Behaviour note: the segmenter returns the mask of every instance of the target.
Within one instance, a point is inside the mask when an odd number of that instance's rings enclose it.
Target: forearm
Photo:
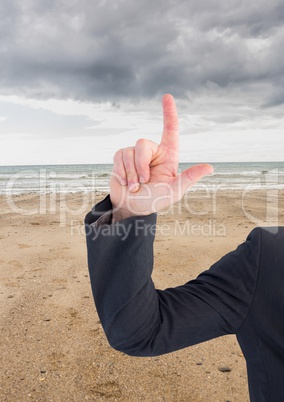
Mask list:
[[[154,333],[159,319],[158,297],[151,278],[153,263],[153,246],[156,218],[156,214],[145,217],[126,218],[124,221],[95,227],[88,223],[86,224],[88,257],[88,261],[91,283],[95,302],[100,319],[110,344],[115,348],[130,354],[135,354],[139,348],[139,342],[144,343],[146,339]],[[88,222],[92,221],[89,215]]]

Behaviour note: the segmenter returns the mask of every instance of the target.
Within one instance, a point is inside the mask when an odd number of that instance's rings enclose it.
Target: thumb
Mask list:
[[[186,191],[204,177],[204,176],[212,174],[214,172],[214,168],[211,165],[207,164],[197,164],[187,169],[178,175],[174,183],[173,184],[173,188],[174,192],[178,198],[179,201],[183,196]]]

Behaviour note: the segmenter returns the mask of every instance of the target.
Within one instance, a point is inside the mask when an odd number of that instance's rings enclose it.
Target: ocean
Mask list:
[[[94,191],[109,191],[109,180],[112,169],[112,164],[77,164],[75,165],[66,165],[0,166],[0,194],[5,195],[9,194],[13,195],[33,193],[75,193],[79,192],[88,193]],[[241,163],[220,162],[216,163],[212,163],[215,169],[212,175],[204,178],[190,190],[195,191],[207,189],[220,191],[225,190],[264,189],[273,189],[284,190],[284,162],[249,162]],[[188,163],[181,163],[179,166],[179,172],[192,165]]]

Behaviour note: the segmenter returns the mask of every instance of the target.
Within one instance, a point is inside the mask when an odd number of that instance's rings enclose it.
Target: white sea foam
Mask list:
[[[45,193],[72,193],[76,192],[109,191],[109,179],[111,174],[112,168],[111,164],[95,165],[65,165],[43,166],[0,166],[0,194]],[[191,191],[196,191],[207,190],[214,191],[233,190],[256,189],[284,189],[284,162],[257,162],[255,163],[213,163],[215,171],[212,175],[204,178],[198,183],[192,187]],[[189,168],[189,164],[179,164],[179,171]]]

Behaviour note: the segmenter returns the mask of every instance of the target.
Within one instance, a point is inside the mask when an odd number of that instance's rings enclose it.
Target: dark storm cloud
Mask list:
[[[212,82],[222,88],[236,86],[245,92],[251,87],[263,85],[263,93],[258,94],[260,105],[271,106],[283,103],[284,93],[279,87],[279,82],[283,82],[284,64],[282,54],[284,43],[284,6],[282,1],[273,0],[269,2],[261,0],[249,2],[236,0],[228,2],[214,0],[200,1],[175,0],[134,2],[129,0],[111,1],[42,1],[28,0],[20,1],[2,0],[0,4],[0,93],[5,94],[17,94],[40,98],[52,97],[94,101],[147,98],[151,98],[169,92],[180,98],[196,93]]]

